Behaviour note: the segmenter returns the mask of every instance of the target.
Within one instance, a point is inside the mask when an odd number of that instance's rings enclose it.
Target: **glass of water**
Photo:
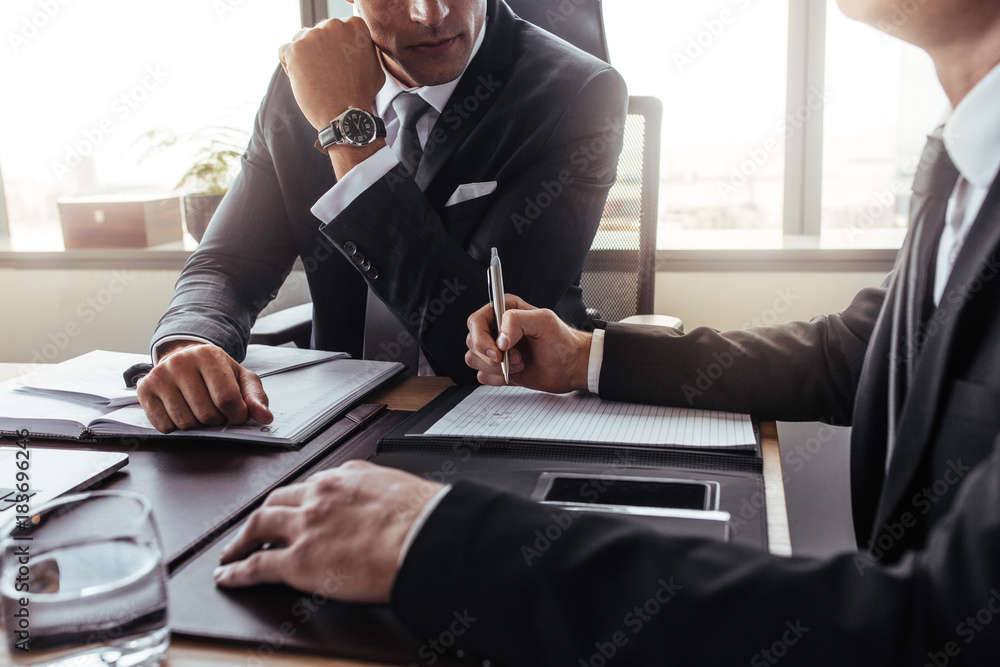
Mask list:
[[[166,582],[161,543],[148,500],[136,494],[112,491],[98,491],[61,498],[42,507],[19,514],[3,528],[0,557],[0,594],[7,648],[15,666],[134,667],[157,664],[164,659],[169,640]]]

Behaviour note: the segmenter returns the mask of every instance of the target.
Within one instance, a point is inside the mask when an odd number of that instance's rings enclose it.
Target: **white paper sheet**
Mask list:
[[[755,447],[755,436],[749,415],[712,411],[644,405],[603,400],[592,394],[576,393],[558,395],[509,386],[505,387],[479,387],[425,432],[423,436],[484,437],[500,439],[520,439],[674,447],[749,449]]]

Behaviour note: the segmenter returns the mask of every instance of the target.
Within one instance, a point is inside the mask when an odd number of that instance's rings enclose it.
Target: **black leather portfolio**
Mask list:
[[[416,414],[386,411],[312,467],[309,474],[355,459],[366,459],[447,483],[461,479],[492,485],[533,498],[556,488],[558,480],[631,479],[642,485],[664,483],[683,492],[668,494],[681,503],[706,503],[717,512],[729,512],[725,539],[763,549],[767,546],[763,483],[759,456],[753,454],[714,455],[695,452],[667,453],[619,448],[558,446],[532,447],[522,444],[510,448],[487,442],[425,442],[419,447],[403,439],[408,430],[416,428],[448,406],[462,390],[455,390]],[[413,637],[384,606],[343,604],[321,595],[302,594],[284,586],[262,586],[238,590],[216,589],[212,575],[220,554],[238,525],[178,568],[169,581],[172,629],[177,635],[239,643],[250,662],[279,650],[301,651],[399,665],[426,664],[427,638]],[[435,664],[468,664],[475,656],[435,655]],[[615,482],[619,496],[630,489],[625,483]],[[336,587],[336,573],[331,573],[331,587]]]
[[[713,537],[767,550],[766,510],[759,428],[755,429],[757,442],[755,450],[710,451],[685,448],[659,448],[562,442],[419,436],[469,394],[475,387],[456,387],[450,389],[381,438],[373,462],[418,474],[446,484],[459,479],[493,485],[541,502],[555,503],[572,510],[610,512],[633,518],[666,534],[689,534]],[[724,526],[719,525],[720,513],[730,514]]]
[[[170,578],[169,585],[171,628],[175,635],[237,643],[242,646],[246,663],[251,664],[279,650],[303,651],[392,664],[427,664],[421,656],[422,642],[407,631],[384,605],[361,605],[340,603],[322,594],[302,594],[286,586],[268,585],[236,590],[216,588],[212,574],[219,563],[219,554],[240,524],[220,536],[206,549],[180,567]],[[368,426],[314,466],[312,472],[334,467],[348,460],[369,458],[373,455],[379,438],[406,418],[410,413],[386,411]],[[469,664],[453,656],[435,655],[435,664]],[[331,573],[329,585],[333,591],[337,584],[337,573]]]

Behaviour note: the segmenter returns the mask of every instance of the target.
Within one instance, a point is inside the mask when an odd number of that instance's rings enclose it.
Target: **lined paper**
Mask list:
[[[714,411],[656,406],[602,400],[593,394],[577,393],[556,395],[518,387],[479,387],[420,436],[485,437],[499,439],[515,439],[676,447],[753,449],[756,441],[749,415]]]

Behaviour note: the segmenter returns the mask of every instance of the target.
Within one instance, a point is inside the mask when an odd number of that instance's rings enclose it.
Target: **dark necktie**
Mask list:
[[[419,120],[429,109],[429,105],[425,100],[415,93],[401,93],[393,100],[393,106],[400,123],[393,149],[397,157],[411,175],[415,175],[423,153],[416,130],[416,126]]]
[[[889,422],[886,464],[888,468],[897,441],[899,420],[907,394],[913,381],[921,347],[927,334],[921,329],[933,306],[932,297],[933,282],[936,271],[934,259],[945,223],[948,201],[955,187],[959,173],[947,153],[942,137],[943,127],[929,137],[915,174],[910,210],[911,233],[907,246],[903,249],[895,280],[892,325],[892,360],[889,366]]]
[[[409,374],[417,374],[419,368],[420,350],[419,342],[414,338],[381,299],[369,287],[366,311],[364,346],[364,358],[399,361],[407,365]],[[429,108],[429,104],[418,95],[411,93],[402,93],[393,100],[393,107],[400,121],[399,129],[392,147],[395,154],[411,176],[415,175],[423,153],[416,130],[417,122]]]

